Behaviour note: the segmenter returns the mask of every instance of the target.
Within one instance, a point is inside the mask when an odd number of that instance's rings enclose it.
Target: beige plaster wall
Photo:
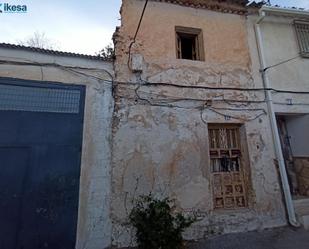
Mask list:
[[[189,79],[192,84],[201,84],[206,83],[215,85],[220,84],[225,85],[247,83],[250,79],[250,73],[251,61],[249,55],[247,40],[246,18],[243,16],[228,14],[200,9],[189,8],[171,4],[154,2],[150,1],[147,8],[138,36],[138,40],[132,49],[132,53],[137,52],[143,54],[145,61],[145,76],[148,81],[161,82],[165,82],[171,80],[168,75],[173,73],[179,83],[186,83]],[[138,0],[132,1],[128,0],[124,0],[122,16],[122,24],[118,40],[121,41],[117,46],[117,65],[118,79],[126,81],[128,76],[127,59],[125,55],[128,51],[128,43],[134,36],[143,6],[144,2]],[[203,34],[205,57],[205,62],[182,60],[176,59],[175,26],[193,27],[202,29]],[[221,81],[219,75],[222,74]]]

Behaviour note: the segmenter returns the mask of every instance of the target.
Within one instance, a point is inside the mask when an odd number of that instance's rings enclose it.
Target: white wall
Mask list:
[[[261,25],[262,35],[266,58],[266,63],[267,67],[274,66],[266,71],[270,79],[271,87],[278,89],[294,91],[309,91],[309,58],[304,58],[299,56],[300,51],[295,30],[293,23],[293,18],[287,17],[275,17],[266,17]],[[276,113],[307,113],[309,112],[307,104],[309,104],[308,94],[293,94],[273,93]],[[292,100],[293,105],[288,105],[289,100]],[[301,105],[305,103],[307,105]],[[281,65],[276,65],[281,63]]]
[[[52,81],[73,84],[81,84],[86,86],[86,92],[83,143],[81,170],[79,208],[76,249],[101,249],[110,246],[111,240],[111,232],[110,211],[109,207],[110,199],[110,169],[111,153],[110,149],[111,131],[111,124],[113,108],[113,100],[111,92],[111,83],[96,78],[111,79],[107,72],[113,73],[113,67],[112,63],[97,60],[93,60],[76,57],[58,56],[53,55],[14,49],[0,48],[0,61],[7,61],[6,63],[0,62],[0,77],[5,77],[44,81]],[[42,65],[44,66],[15,65],[14,62],[57,64],[62,66]],[[73,69],[91,76],[86,76],[66,70],[62,67],[82,67],[86,69]]]

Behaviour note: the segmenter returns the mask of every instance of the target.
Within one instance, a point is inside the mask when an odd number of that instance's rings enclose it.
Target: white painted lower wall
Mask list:
[[[52,55],[35,52],[31,52],[17,49],[0,48],[0,77],[6,77],[33,80],[59,82],[65,84],[78,84],[86,86],[85,112],[81,170],[79,207],[78,218],[77,238],[76,249],[101,249],[110,246],[111,241],[111,227],[109,203],[110,203],[110,167],[111,153],[110,149],[111,137],[110,131],[112,118],[113,106],[112,90],[109,73],[113,73],[113,67],[112,63],[99,60],[93,60],[84,58]],[[86,76],[69,70],[65,70],[65,66],[74,67],[90,68],[88,69],[73,69],[91,76]],[[43,66],[15,65],[16,62],[31,63],[43,63]],[[61,66],[52,66],[47,64],[56,64]]]

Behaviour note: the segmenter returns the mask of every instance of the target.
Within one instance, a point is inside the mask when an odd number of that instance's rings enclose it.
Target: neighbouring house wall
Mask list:
[[[124,0],[122,7],[122,24],[115,36],[116,48],[115,74],[118,84],[116,92],[113,133],[112,201],[111,206],[113,225],[112,244],[119,247],[133,244],[131,227],[127,225],[127,218],[134,201],[139,195],[153,192],[157,196],[174,198],[180,211],[198,214],[199,219],[186,234],[186,239],[198,239],[214,234],[244,231],[283,225],[286,224],[284,206],[282,202],[278,175],[274,162],[274,154],[269,120],[263,92],[252,92],[196,89],[194,86],[222,87],[261,88],[262,84],[256,60],[251,60],[250,53],[257,50],[252,44],[248,45],[248,39],[254,40],[254,33],[247,25],[247,18],[243,16],[187,7],[166,3],[149,1],[136,42],[132,48],[132,55],[140,53],[143,57],[143,73],[133,74],[128,67],[128,54],[129,46],[135,33],[144,2],[139,0]],[[247,153],[244,157],[245,178],[249,204],[247,208],[239,210],[213,210],[213,187],[210,166],[208,135],[208,124],[223,123],[242,124],[241,130],[243,135],[242,146]],[[176,59],[175,25],[202,29],[204,39],[205,61],[195,61]],[[262,103],[231,103],[222,99],[254,100]],[[167,83],[189,86],[193,88],[180,88],[169,86]],[[146,84],[148,82],[167,84],[158,86]],[[181,101],[173,102],[170,98],[181,98]],[[207,100],[209,108],[203,106]],[[126,82],[137,82],[140,84],[130,84]]]
[[[272,17],[266,17],[261,25],[261,29],[266,59],[266,67],[277,65],[267,70],[270,81],[271,87],[278,89],[281,89],[295,91],[309,91],[309,81],[308,83],[309,75],[309,58],[304,58],[299,56],[300,51],[298,43],[295,29],[292,18],[284,17]],[[275,112],[282,113],[308,113],[308,94],[290,94],[274,93]],[[288,105],[291,100],[294,105]],[[304,102],[307,105],[299,105]],[[279,66],[278,64],[285,62]],[[287,62],[283,61],[290,60]]]
[[[106,71],[113,74],[113,67],[112,63],[103,61],[52,55],[13,49],[8,49],[0,48],[0,60],[5,62],[0,62],[0,77],[5,77],[34,80],[43,81],[50,81],[64,83],[86,85],[86,91],[83,141],[80,186],[80,192],[76,249],[100,249],[110,246],[111,231],[110,212],[110,170],[111,152],[110,148],[111,142],[111,124],[113,108],[113,98],[112,100],[110,77]],[[46,65],[40,66],[14,65],[15,62],[30,63],[42,63]],[[85,74],[91,75],[89,77],[67,70],[66,66]],[[61,66],[47,66],[46,64],[56,64]],[[79,69],[74,67],[90,68],[88,69]]]
[[[298,20],[297,14],[291,14],[288,18],[284,13],[280,14],[274,15],[267,14],[260,23],[262,46],[264,51],[265,61],[265,68],[259,68],[261,72],[264,71],[269,80],[270,87],[279,90],[298,92],[299,93],[286,93],[271,91],[273,98],[274,110],[279,117],[284,117],[285,122],[291,145],[293,159],[293,163],[286,161],[286,165],[289,176],[294,185],[296,186],[294,181],[297,181],[297,189],[301,195],[308,196],[308,145],[308,111],[309,71],[309,59],[300,56],[300,49],[298,44],[297,35],[294,25],[294,20]],[[254,32],[254,25],[258,19],[258,15],[250,16],[248,24],[252,27],[252,37],[254,37],[250,42],[252,58],[258,60],[256,42]],[[296,212],[299,216],[299,211],[295,203]],[[303,20],[305,15],[301,15]],[[287,159],[289,155],[284,155]]]

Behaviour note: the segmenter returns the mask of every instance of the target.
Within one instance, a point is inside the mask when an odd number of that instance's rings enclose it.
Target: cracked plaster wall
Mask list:
[[[167,3],[149,2],[136,42],[132,49],[132,53],[141,54],[144,59],[142,75],[132,74],[127,66],[129,45],[135,32],[144,2],[137,0],[124,0],[122,8],[122,24],[115,37],[116,45],[116,53],[115,72],[117,81],[128,82],[140,82],[140,87],[135,91],[136,86],[121,84],[116,89],[113,136],[112,197],[111,208],[113,225],[112,240],[113,245],[120,247],[134,244],[131,230],[127,223],[127,216],[132,206],[132,202],[138,195],[152,192],[158,196],[175,198],[179,210],[188,213],[196,212],[201,220],[194,225],[185,233],[186,239],[198,239],[214,234],[254,230],[286,224],[277,170],[274,163],[274,156],[268,115],[263,115],[252,121],[247,122],[225,117],[207,109],[199,111],[196,101],[177,101],[178,107],[165,107],[152,105],[149,103],[162,103],[162,99],[175,97],[212,100],[211,106],[218,108],[241,108],[223,101],[214,101],[224,99],[253,100],[264,99],[264,93],[197,89],[183,89],[166,86],[148,86],[145,81],[177,84],[189,86],[234,87],[262,87],[261,79],[258,73],[258,61],[250,59],[250,53],[257,53],[251,42],[253,37],[245,16],[217,12],[180,6]],[[249,193],[249,206],[246,210],[213,211],[212,188],[209,165],[208,146],[208,126],[202,121],[201,116],[206,123],[241,123],[244,135],[243,146],[248,152],[246,171],[247,186]],[[204,39],[205,61],[176,60],[175,35],[175,25],[202,29]],[[248,119],[256,117],[260,112],[255,111],[230,111],[223,110],[223,114]],[[265,103],[250,104],[247,108],[266,109]]]

